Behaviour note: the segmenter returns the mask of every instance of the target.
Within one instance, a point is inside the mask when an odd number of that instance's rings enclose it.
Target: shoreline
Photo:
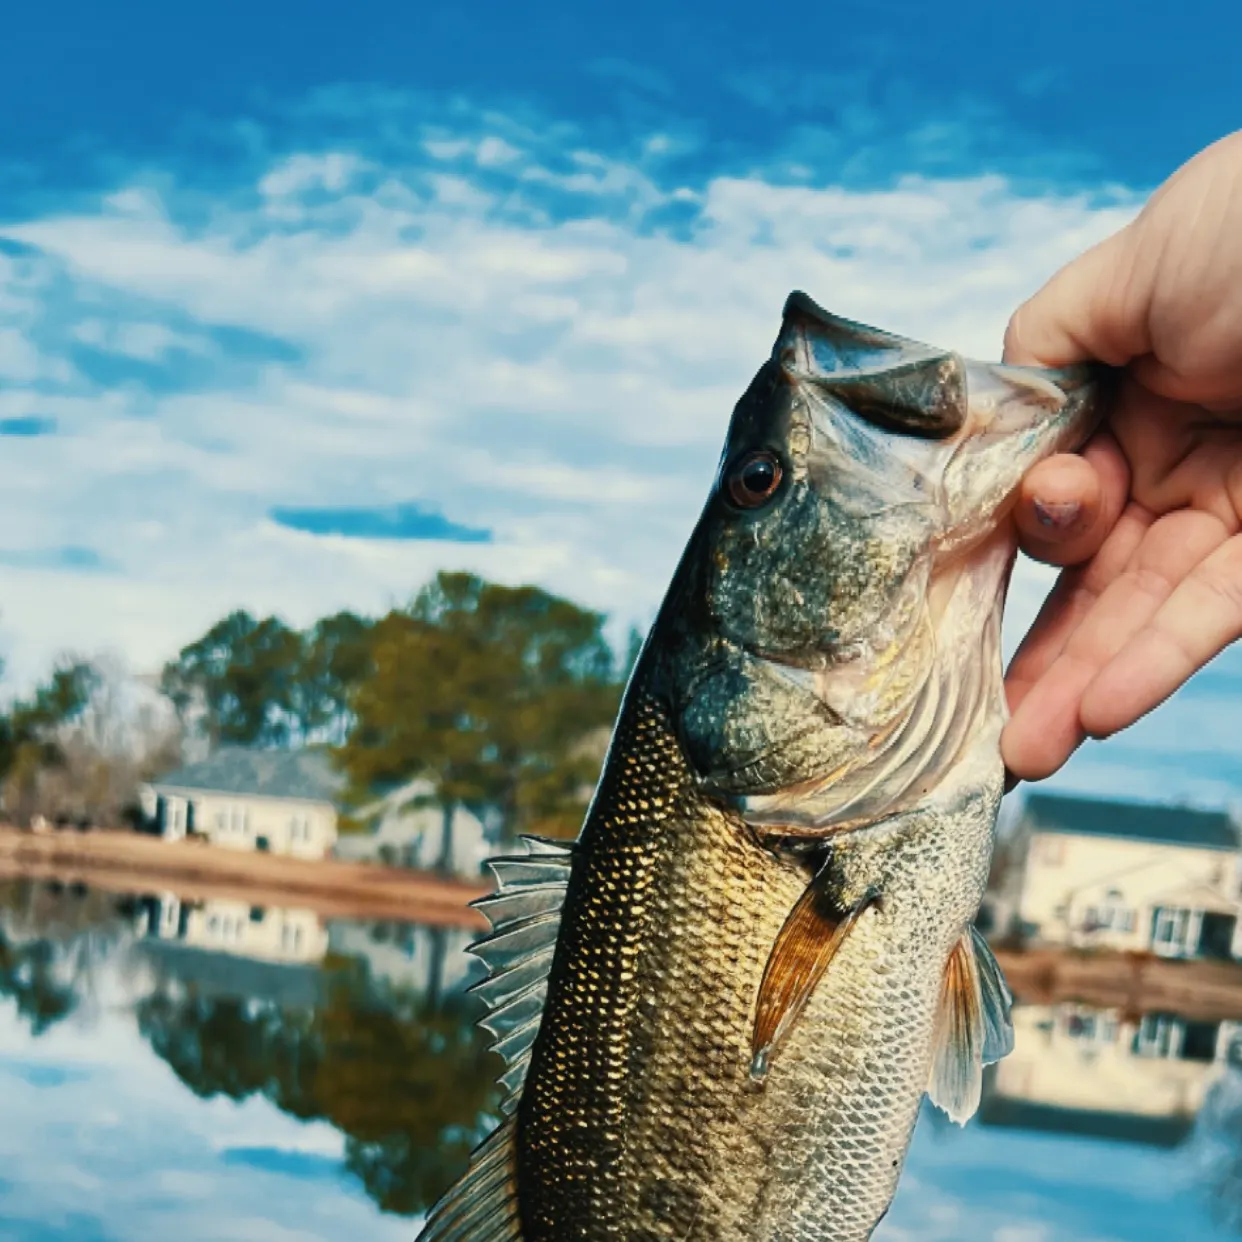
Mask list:
[[[164,889],[190,899],[234,900],[255,905],[309,908],[324,917],[406,921],[471,930],[487,927],[486,919],[467,904],[493,887],[483,876],[476,883],[405,869],[331,859],[313,860],[215,847],[203,843],[171,842],[130,832],[99,830],[84,833],[61,829],[38,834],[0,825],[0,878],[21,877],[83,884],[114,893],[147,893]]]
[[[127,894],[169,891],[189,900],[221,899],[253,905],[305,908],[325,918],[410,922],[473,931],[487,930],[487,920],[467,903],[493,890],[484,876],[474,883],[420,871],[333,859],[313,860],[221,848],[201,843],[170,842],[129,832],[100,830],[83,833],[63,829],[35,834],[0,824],[0,879],[25,877]],[[1094,953],[1049,946],[1017,948],[992,947],[1011,989],[1018,1001],[1036,1004],[1077,1003],[1135,1014],[1166,1012],[1185,1019],[1212,1022],[1242,1020],[1242,961],[1174,961],[1148,954]]]

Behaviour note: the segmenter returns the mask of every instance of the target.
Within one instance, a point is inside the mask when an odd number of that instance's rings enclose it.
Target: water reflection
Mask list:
[[[267,909],[220,901],[184,902],[169,893],[122,899],[21,880],[0,886],[0,995],[11,997],[37,1037],[75,1012],[107,966],[120,966],[140,1034],[187,1088],[200,1098],[262,1096],[293,1118],[327,1121],[345,1135],[345,1166],[383,1211],[409,1215],[423,1211],[457,1175],[490,1123],[496,1104],[493,1082],[498,1070],[475,1027],[476,1004],[463,993],[472,960],[464,952],[468,933],[410,925],[322,923],[312,911]]]
[[[0,1008],[15,1014],[22,1034],[0,1049],[0,1073],[41,1082],[78,1071],[48,1061],[20,1060],[70,1028],[101,1032],[120,1015],[149,1065],[162,1067],[171,1091],[198,1107],[267,1105],[310,1131],[339,1135],[330,1160],[336,1177],[375,1215],[366,1228],[379,1238],[385,1213],[407,1238],[415,1217],[457,1176],[494,1117],[496,1065],[474,1025],[478,1009],[463,991],[476,967],[463,951],[470,934],[409,924],[322,921],[312,911],[182,900],[169,893],[118,896],[42,882],[0,882]],[[964,1133],[929,1115],[919,1127],[902,1187],[876,1242],[1019,1238],[1120,1242],[1193,1236],[1205,1241],[1242,1228],[1242,1024],[1063,1003],[1018,1005],[1015,1053],[988,1073],[980,1116]],[[244,1236],[268,1236],[280,1224],[299,1236],[340,1237],[360,1226],[324,1220],[313,1228],[291,1217],[296,1205],[258,1187],[256,1168],[277,1158],[254,1135],[254,1113],[248,1113],[228,1156],[203,1184],[212,1202],[262,1199],[261,1215]],[[0,1234],[31,1242],[62,1236],[110,1237],[106,1230],[57,1232],[41,1228],[53,1198],[40,1190],[16,1228],[4,1214],[11,1201],[0,1172]],[[133,1088],[147,1070],[120,1056],[110,1090],[127,1134],[152,1097]],[[171,1163],[149,1170],[161,1203],[177,1222],[195,1216],[185,1178]],[[77,1095],[66,1094],[70,1116],[52,1117],[42,1100],[27,1112],[63,1145],[78,1142]],[[328,1156],[284,1151],[289,1169],[322,1170]],[[315,1184],[324,1196],[345,1195],[320,1171]],[[86,1145],[78,1167],[100,1163],[99,1147]],[[203,1237],[243,1236],[208,1221]],[[160,1164],[149,1148],[133,1165]]]
[[[1118,1010],[1095,1010],[1076,1004],[1019,1006],[1015,1012],[1015,1052],[989,1071],[980,1119],[984,1125],[1017,1127],[1175,1147],[1188,1139],[1211,1088],[1223,1077],[1241,1028],[1237,1022],[1192,1022],[1170,1014],[1126,1014]]]

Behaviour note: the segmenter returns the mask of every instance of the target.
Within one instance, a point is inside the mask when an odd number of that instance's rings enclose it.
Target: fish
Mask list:
[[[519,851],[493,861],[496,889],[478,902],[493,930],[471,949],[489,970],[475,991],[489,1011],[482,1020],[505,1064],[500,1115],[461,1179],[427,1214],[421,1242],[799,1242],[865,1242],[889,1209],[924,1096],[962,1125],[979,1107],[983,1069],[1012,1048],[1011,993],[975,922],[985,887],[1005,775],[998,742],[1005,719],[1000,619],[1017,546],[1011,511],[1022,475],[1043,456],[1080,446],[1107,411],[1110,373],[1092,365],[1051,371],[985,364],[836,316],[798,291],[788,297],[775,346],[734,409],[714,482],[627,683],[598,784],[576,841],[525,838]]]

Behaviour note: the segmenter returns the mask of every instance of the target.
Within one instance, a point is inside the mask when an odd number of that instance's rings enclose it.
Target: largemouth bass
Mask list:
[[[484,1022],[506,1062],[504,1120],[475,1153],[469,1171],[428,1216],[423,1242],[627,1242],[639,1239],[864,1241],[889,1208],[924,1094],[960,1123],[977,1109],[983,1068],[1012,1045],[1008,990],[974,922],[985,887],[1003,778],[998,741],[1004,718],[999,620],[1016,546],[1008,511],[1022,474],[1040,457],[1081,443],[1098,418],[1102,388],[1090,371],[1041,372],[980,364],[836,317],[795,292],[773,351],[734,410],[716,481],[630,679],[596,794],[574,845],[527,839],[527,854],[494,862],[499,890],[481,902],[494,931],[473,949],[491,971],[478,990],[491,1010]]]

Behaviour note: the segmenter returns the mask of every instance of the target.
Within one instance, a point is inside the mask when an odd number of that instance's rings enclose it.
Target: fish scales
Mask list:
[[[610,1238],[865,1240],[892,1192],[928,1067],[941,968],[953,944],[945,932],[976,909],[986,874],[994,787],[973,810],[929,814],[897,859],[885,859],[886,912],[843,949],[782,1054],[782,1076],[758,1090],[747,1075],[753,1004],[770,946],[807,882],[805,873],[758,845],[741,822],[698,796],[661,705],[642,697],[623,714],[597,800],[579,842],[583,881],[569,895],[544,1018],[547,1035],[532,1063],[519,1115],[518,1165],[523,1219],[529,1239]],[[973,825],[975,866],[962,871],[962,823]],[[861,884],[874,880],[873,859],[863,852],[850,861]],[[928,868],[947,879],[930,894],[921,879]]]
[[[494,932],[473,949],[489,966],[487,1024],[507,1062],[505,1120],[474,1155],[469,1172],[430,1213],[423,1242],[866,1242],[889,1208],[924,1095],[960,1124],[979,1107],[983,1068],[1012,1047],[1009,992],[974,920],[983,896],[1002,787],[1000,613],[1017,543],[1006,513],[1025,470],[1044,455],[1080,444],[1102,414],[1108,388],[1100,371],[1039,372],[977,363],[832,316],[794,293],[776,346],[734,411],[718,476],[628,685],[597,792],[573,848],[527,838],[528,856],[494,861],[499,891],[483,903]]]

